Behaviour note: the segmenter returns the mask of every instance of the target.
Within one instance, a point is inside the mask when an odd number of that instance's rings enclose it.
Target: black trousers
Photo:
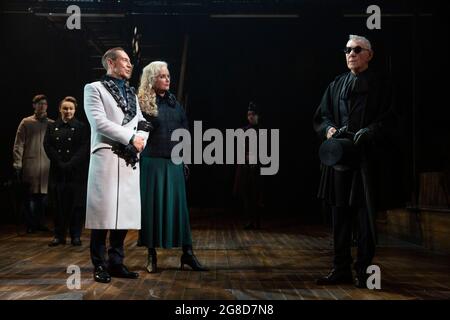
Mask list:
[[[368,211],[366,207],[359,208],[349,207],[332,207],[333,227],[334,251],[334,267],[339,270],[350,269],[353,261],[351,253],[352,239],[352,232],[354,219],[357,219],[357,229],[358,233],[357,244],[357,258],[354,267],[355,271],[359,273],[366,273],[367,267],[371,265],[375,252],[375,246],[369,222]]]
[[[90,245],[91,261],[95,267],[100,266],[107,267],[108,265],[112,265],[123,264],[124,254],[124,241],[128,230],[96,230],[91,230],[91,241]],[[108,250],[108,263],[106,257],[106,239],[108,231],[109,231],[109,244],[110,246]]]
[[[43,225],[44,225],[46,207],[47,205],[47,194],[29,194],[28,197],[25,210],[25,221],[27,228],[35,229]]]
[[[65,239],[66,237],[68,227],[71,238],[79,238],[81,234],[83,219],[84,207],[76,203],[77,190],[74,190],[74,186],[67,186],[61,185],[55,187],[55,220],[55,237],[61,239]]]

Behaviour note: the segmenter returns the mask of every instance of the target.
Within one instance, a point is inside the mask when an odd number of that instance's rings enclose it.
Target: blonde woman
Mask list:
[[[185,173],[183,164],[174,164],[171,160],[171,151],[176,142],[171,141],[171,133],[178,128],[188,129],[188,121],[183,108],[170,91],[170,74],[166,62],[156,61],[151,63],[144,68],[138,92],[138,98],[144,117],[152,123],[154,129],[150,134],[148,143],[141,155],[140,167],[141,191],[141,220],[140,243],[148,248],[148,259],[146,268],[149,273],[157,273],[157,247],[167,248],[182,247],[183,253],[181,257],[181,270],[186,264],[196,271],[206,271],[207,269],[200,264],[192,250],[192,241],[185,187]]]

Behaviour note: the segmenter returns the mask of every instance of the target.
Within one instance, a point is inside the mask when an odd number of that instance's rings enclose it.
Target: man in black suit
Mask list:
[[[370,43],[365,37],[350,35],[345,51],[347,66],[350,71],[340,75],[329,85],[314,116],[314,129],[322,140],[334,138],[344,135],[351,136],[358,155],[356,165],[352,167],[330,166],[323,165],[318,196],[326,201],[332,208],[334,247],[334,267],[330,273],[316,282],[321,285],[348,283],[354,282],[357,287],[366,287],[367,277],[367,267],[371,265],[375,253],[376,235],[374,220],[380,186],[377,180],[381,171],[379,159],[389,157],[388,153],[383,154],[383,146],[387,141],[395,120],[392,87],[388,79],[369,70],[369,63],[374,55]],[[354,280],[351,269],[352,260],[351,249],[353,218],[358,219],[358,252],[355,266],[356,277]]]

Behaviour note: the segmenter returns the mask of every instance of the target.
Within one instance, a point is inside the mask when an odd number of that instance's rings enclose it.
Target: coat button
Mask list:
[[[71,141],[71,138],[69,136],[68,141]]]
[[[69,150],[65,151],[68,153],[71,151]]]
[[[136,128],[138,127],[134,127],[134,130],[138,129]]]
[[[71,128],[72,131],[76,130],[74,129],[76,128]]]
[[[58,131],[59,129],[60,128],[55,128],[55,131]]]
[[[59,137],[56,137],[56,140],[59,140]]]
[[[61,151],[62,150],[58,150],[59,154]]]

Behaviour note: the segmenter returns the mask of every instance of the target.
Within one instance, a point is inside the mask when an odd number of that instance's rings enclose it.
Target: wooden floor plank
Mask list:
[[[450,299],[449,257],[431,253],[414,245],[410,245],[390,239],[380,243],[375,261],[382,269],[382,290],[362,290],[350,285],[328,287],[315,285],[315,279],[328,273],[331,266],[333,250],[329,227],[297,225],[288,221],[266,221],[262,230],[243,230],[240,220],[217,213],[202,212],[201,216],[192,216],[193,245],[195,254],[202,263],[211,269],[207,272],[193,272],[188,266],[185,271],[180,270],[181,248],[158,249],[158,273],[150,274],[145,271],[147,248],[137,246],[137,231],[130,231],[125,241],[126,263],[129,268],[140,273],[140,278],[135,280],[115,279],[109,284],[95,283],[92,278],[92,268],[89,257],[89,231],[84,231],[82,235],[83,246],[79,247],[65,246],[51,248],[47,246],[52,237],[50,233],[17,234],[17,228],[10,226],[0,227],[0,299],[167,299],[281,299],[320,299],[333,300],[366,299]],[[66,281],[69,275],[66,271],[69,265],[79,266],[81,270],[81,290],[71,290],[67,288]]]

